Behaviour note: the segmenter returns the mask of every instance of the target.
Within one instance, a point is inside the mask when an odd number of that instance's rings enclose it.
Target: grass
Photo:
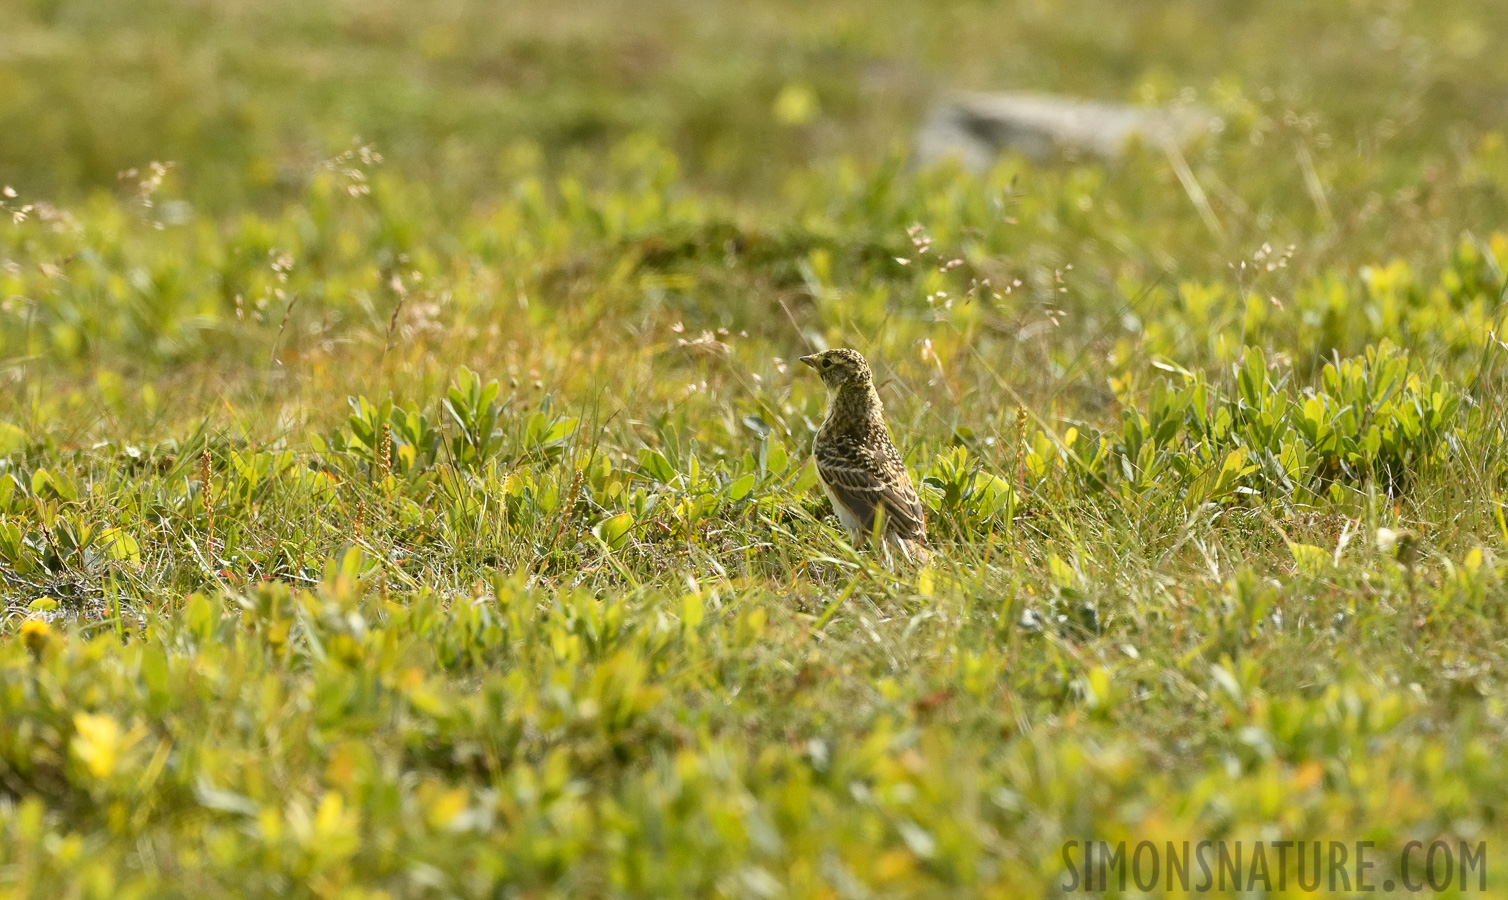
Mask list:
[[[903,5],[888,19],[851,6],[647,4],[627,26],[617,4],[494,11],[470,4],[144,4],[12,3],[19,28],[0,38],[0,181],[13,186],[0,227],[0,412],[0,890],[15,896],[1034,896],[1066,890],[1065,841],[1373,840],[1381,884],[1409,841],[1485,842],[1492,894],[1505,826],[1505,431],[1508,155],[1492,109],[1508,73],[1480,38],[1500,5],[1195,7]],[[912,167],[903,144],[936,89],[1007,84],[1139,101],[1196,100],[1226,124],[1184,155],[1209,204],[1199,210],[1167,156],[1144,147],[1111,164],[1005,158],[989,174]],[[825,397],[790,361],[817,346],[856,346],[875,364],[892,429],[928,504],[933,566],[893,570],[842,541],[807,459]]]

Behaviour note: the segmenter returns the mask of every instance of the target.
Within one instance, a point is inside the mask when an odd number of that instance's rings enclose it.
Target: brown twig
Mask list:
[[[284,333],[293,311],[300,297],[299,293],[295,291],[291,296],[273,343],[271,350],[271,360],[275,363],[281,364],[281,360],[277,356],[277,347]]]

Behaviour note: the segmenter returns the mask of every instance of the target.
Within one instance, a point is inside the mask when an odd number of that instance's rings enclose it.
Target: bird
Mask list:
[[[853,544],[858,547],[873,531],[878,519],[883,519],[882,548],[888,553],[893,549],[912,562],[928,562],[924,509],[884,421],[883,404],[875,388],[871,369],[862,355],[853,349],[839,348],[802,357],[798,360],[816,371],[827,388],[829,401],[826,416],[816,433],[812,446],[819,483]]]

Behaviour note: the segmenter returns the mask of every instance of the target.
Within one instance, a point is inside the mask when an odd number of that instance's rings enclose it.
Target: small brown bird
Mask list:
[[[930,555],[925,547],[925,525],[923,508],[903,462],[890,437],[883,416],[883,404],[874,387],[871,369],[860,353],[850,349],[836,349],[803,357],[799,360],[817,371],[829,391],[828,414],[815,435],[813,449],[819,481],[840,521],[856,546],[873,531],[877,518],[883,515],[883,546],[899,550],[909,560],[925,562]]]

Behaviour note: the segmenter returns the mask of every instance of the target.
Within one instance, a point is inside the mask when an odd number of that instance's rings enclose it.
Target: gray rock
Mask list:
[[[1139,107],[1025,92],[958,95],[936,106],[919,131],[916,150],[918,159],[924,166],[952,157],[969,169],[980,171],[989,168],[1002,150],[1013,150],[1035,160],[1086,155],[1109,159],[1119,156],[1134,138],[1150,144],[1179,144],[1210,130],[1215,116],[1193,108]]]

